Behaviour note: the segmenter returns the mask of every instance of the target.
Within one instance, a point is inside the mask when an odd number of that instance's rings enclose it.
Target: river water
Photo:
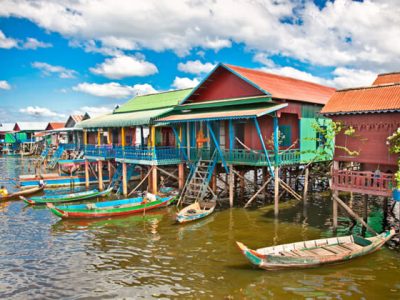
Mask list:
[[[241,241],[253,248],[326,236],[329,227],[330,207],[329,199],[314,197],[306,209],[298,206],[282,211],[278,220],[263,210],[227,209],[218,211],[208,218],[192,224],[176,225],[173,220],[175,209],[171,207],[142,215],[113,219],[90,221],[62,221],[43,208],[26,207],[21,201],[2,203],[0,214],[0,298],[17,299],[97,299],[120,298],[143,299],[161,298],[230,299],[400,299],[400,253],[386,248],[376,253],[342,264],[303,270],[269,272],[253,268],[237,249],[234,241]],[[21,162],[17,158],[0,158],[0,170],[2,178],[13,177],[20,171]]]

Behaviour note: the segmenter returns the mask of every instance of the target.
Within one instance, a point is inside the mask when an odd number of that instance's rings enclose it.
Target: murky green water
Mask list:
[[[326,233],[331,206],[327,199],[313,199],[307,209],[297,207],[282,212],[278,221],[260,210],[246,210],[241,208],[219,211],[208,218],[193,224],[177,225],[173,222],[174,208],[162,209],[150,214],[106,220],[88,221],[61,221],[44,208],[39,209],[27,208],[19,201],[2,204],[0,214],[0,298],[27,299],[62,298],[67,299],[130,298],[150,298],[281,299],[400,299],[400,253],[386,248],[374,254],[344,264],[304,270],[269,272],[253,268],[238,251],[235,245],[236,240],[242,241],[254,248],[269,245],[318,238]],[[3,178],[14,176],[18,171],[19,160],[0,158],[0,170]]]

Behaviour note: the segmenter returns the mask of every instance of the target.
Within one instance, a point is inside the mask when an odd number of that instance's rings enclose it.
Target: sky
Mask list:
[[[93,116],[109,112],[118,104],[122,104],[136,95],[196,86],[219,62],[247,67],[319,83],[340,89],[371,84],[377,73],[400,71],[400,0],[368,0],[362,1],[340,0],[333,1],[313,0],[117,0],[0,0],[0,123],[23,121],[66,121],[69,115],[87,112]]]

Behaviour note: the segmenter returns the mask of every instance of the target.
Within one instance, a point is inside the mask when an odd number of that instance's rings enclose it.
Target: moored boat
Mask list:
[[[47,206],[56,216],[66,219],[79,218],[99,218],[128,215],[138,213],[144,213],[151,210],[169,205],[176,199],[176,195],[167,196],[163,197],[152,195],[151,196],[131,198],[129,199],[117,200],[102,202],[84,204],[56,206],[52,203],[48,203]]]
[[[213,213],[216,205],[216,201],[212,201],[210,202],[196,202],[186,207],[179,211],[176,218],[177,222],[182,223],[184,223],[193,221],[204,218]]]
[[[320,265],[343,262],[361,256],[371,253],[378,250],[397,233],[392,228],[390,231],[386,231],[377,236],[366,238],[351,235],[347,236],[313,240],[286,244],[262,248],[255,250],[250,249],[242,243],[236,242],[240,250],[251,263],[262,269],[271,270],[305,268],[315,267]]]
[[[85,185],[86,180],[84,175],[73,175],[75,176],[60,175],[56,173],[49,173],[51,174],[33,175],[22,175],[18,178],[18,182],[20,186],[24,187],[37,186],[42,179],[45,182],[47,187],[53,187],[68,186],[72,185],[76,186],[81,185]],[[98,183],[98,179],[94,177],[89,177],[89,184],[93,184]],[[109,182],[108,176],[103,176],[103,183]]]
[[[42,191],[44,188],[44,186],[38,186],[34,187],[25,189],[9,194],[6,196],[0,197],[0,202],[2,201],[6,201],[12,199],[19,198],[17,197],[25,195],[29,195]]]
[[[61,194],[47,195],[35,197],[26,198],[22,196],[19,197],[26,203],[30,205],[34,205],[50,203],[57,203],[70,202],[84,200],[93,198],[98,197],[104,197],[110,194],[113,188],[111,187],[103,191],[99,191],[98,189],[67,194]]]

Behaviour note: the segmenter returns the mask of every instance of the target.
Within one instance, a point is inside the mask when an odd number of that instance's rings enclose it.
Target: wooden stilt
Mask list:
[[[254,177],[254,191],[256,194],[257,190],[257,186],[258,178],[257,168],[254,168],[254,175],[253,173]]]
[[[157,168],[153,168],[152,175],[152,192],[153,194],[157,194],[158,192],[158,181]]]
[[[89,188],[90,181],[89,174],[89,163],[87,159],[85,161],[85,187],[88,188]]]
[[[274,215],[277,217],[279,213],[279,175],[279,167],[276,166],[274,172]]]
[[[348,214],[358,221],[364,226],[365,226],[367,230],[376,235],[378,235],[375,231],[374,229],[373,229],[360,217],[346,205],[338,196],[334,195],[333,196],[334,198],[337,202],[339,204],[345,209]]]
[[[123,162],[122,165],[122,178],[123,194],[125,196],[127,196],[128,192],[127,191],[127,180],[128,182],[127,175],[127,166],[125,162]]]
[[[309,169],[307,166],[305,170],[304,183],[303,196],[304,202],[307,202],[308,184],[309,176]]]
[[[240,199],[241,201],[244,197],[245,185],[244,175],[245,177],[245,171],[239,171],[240,175],[241,175],[239,179],[240,183]]]
[[[234,195],[234,181],[235,183],[233,165],[230,165],[229,168],[230,168],[229,177],[229,201],[231,209],[233,207]]]
[[[333,229],[335,232],[338,226],[338,204],[336,199],[338,196],[338,192],[337,190],[333,190],[333,223]]]
[[[363,219],[368,225],[368,196],[369,195],[365,194],[363,196]],[[365,233],[367,228],[364,226],[363,225],[362,232],[362,236],[365,236]]]
[[[217,182],[216,171],[216,167],[213,171],[213,174],[211,180],[211,189],[215,194],[217,191]]]
[[[258,195],[259,194],[265,189],[269,182],[270,182],[271,178],[267,180],[262,186],[248,201],[245,205],[244,208],[247,208],[251,203]]]
[[[266,181],[268,176],[267,168],[266,167],[262,167],[262,182]],[[264,197],[264,201],[268,200],[267,199],[267,189],[266,187],[263,191]]]
[[[98,162],[98,182],[99,190],[102,191],[103,189],[103,163],[100,159]]]
[[[179,190],[182,191],[184,187],[185,181],[185,179],[184,164],[182,163],[178,165],[178,182]]]
[[[113,168],[112,164],[110,160],[108,160],[108,168],[107,166],[108,170],[108,175],[110,183],[111,183],[111,182],[113,175]]]

